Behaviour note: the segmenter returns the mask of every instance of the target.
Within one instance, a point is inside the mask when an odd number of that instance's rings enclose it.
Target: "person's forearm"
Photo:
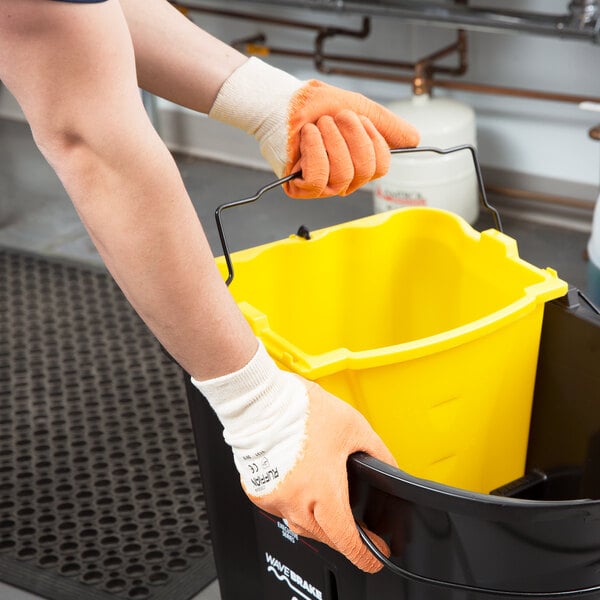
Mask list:
[[[245,56],[199,28],[165,0],[120,0],[133,41],[139,85],[143,89],[181,105],[205,113],[209,111],[222,84],[229,75],[246,60]]]
[[[197,217],[172,160],[162,145],[145,143],[146,153],[137,159],[132,159],[135,149],[125,141],[112,140],[110,157],[99,161],[97,154],[90,158],[90,171],[86,169],[86,149],[72,162],[73,176],[63,170],[63,181],[106,264],[136,310],[175,359],[196,378],[210,378],[239,369],[249,360],[256,348],[256,341],[223,282]]]
[[[172,157],[152,127],[142,105],[136,79],[133,51],[127,26],[118,3],[113,1],[81,5],[31,0],[8,0],[0,3],[0,71],[3,80],[21,104],[39,146],[65,186],[111,272],[135,308],[169,352],[191,374],[201,380],[237,370],[247,363],[256,351],[257,342],[221,278],[195,212]]]

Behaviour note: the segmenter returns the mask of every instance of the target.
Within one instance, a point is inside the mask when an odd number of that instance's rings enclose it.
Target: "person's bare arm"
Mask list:
[[[132,44],[118,0],[85,5],[35,0],[3,0],[0,4],[0,77],[15,95],[27,117],[39,147],[58,174],[110,270],[138,312],[177,361],[195,377],[203,379],[234,371],[247,363],[256,349],[256,340],[223,283],[197,217],[172,158],[144,113],[137,85]],[[227,67],[222,74],[205,77],[216,89],[228,72]]]
[[[200,28],[165,0],[120,0],[131,34],[134,46],[139,85],[144,89],[188,108],[207,114],[225,78],[247,60],[245,56]]]

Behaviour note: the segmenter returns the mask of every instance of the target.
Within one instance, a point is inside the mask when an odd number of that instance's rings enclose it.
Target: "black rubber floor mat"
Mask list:
[[[0,580],[53,600],[143,600],[187,600],[216,578],[203,494],[187,407],[182,371],[167,357],[106,272],[73,264],[66,264],[9,251],[0,251]]]

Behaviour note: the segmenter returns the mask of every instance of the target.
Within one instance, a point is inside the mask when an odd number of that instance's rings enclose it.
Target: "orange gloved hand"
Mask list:
[[[358,567],[367,572],[377,572],[383,565],[370,552],[358,535],[349,503],[347,460],[352,453],[363,451],[390,464],[395,464],[393,457],[362,415],[345,402],[328,393],[316,384],[278,368],[260,344],[257,352],[248,364],[239,371],[208,381],[191,380],[207,399],[224,426],[224,438],[232,448],[234,459],[246,494],[260,508],[286,520],[288,527],[297,534],[323,542],[343,554]],[[371,533],[370,537],[385,554],[389,552],[382,539]]]
[[[296,463],[279,486],[265,496],[255,496],[246,489],[247,495],[257,506],[270,513],[285,519],[289,528],[297,534],[323,542],[337,550],[363,571],[371,573],[379,571],[383,566],[366,547],[360,538],[356,528],[350,506],[347,473],[347,459],[353,453],[363,451],[389,464],[396,465],[392,456],[361,414],[345,402],[331,395],[313,382],[306,382],[309,400],[304,445]],[[383,540],[371,531],[367,533],[385,555],[389,555],[389,549]]]
[[[317,80],[301,81],[252,57],[234,72],[224,83],[209,113],[210,117],[235,126],[254,136],[259,142],[261,152],[279,178],[301,170],[301,176],[285,184],[284,188],[291,197],[310,198],[349,194],[369,181],[385,174],[390,166],[390,147],[415,147],[419,141],[419,135],[414,127],[382,106],[360,94],[343,90]]]

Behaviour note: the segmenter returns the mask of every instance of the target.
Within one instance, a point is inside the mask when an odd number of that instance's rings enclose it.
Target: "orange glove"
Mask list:
[[[231,447],[244,489],[251,500],[261,508],[284,519],[295,533],[323,542],[342,553],[358,567],[368,572],[377,572],[382,566],[361,541],[356,529],[350,507],[347,474],[347,458],[355,452],[363,451],[390,464],[395,464],[394,459],[362,415],[345,402],[329,394],[316,384],[277,368],[261,343],[256,354],[240,371],[208,381],[191,380],[207,399],[224,425],[224,438]],[[383,552],[388,553],[387,546],[378,536],[370,535]]]
[[[357,93],[349,92],[316,80],[303,82],[253,57],[236,70],[224,83],[209,113],[210,117],[235,126],[254,136],[259,142],[261,151],[278,177],[302,170],[302,176],[285,184],[284,188],[291,197],[310,198],[349,194],[369,181],[385,174],[390,166],[390,147],[413,147],[419,143],[419,135],[415,128],[380,105]]]
[[[347,473],[347,459],[353,453],[363,451],[389,464],[396,465],[392,456],[362,415],[345,402],[329,394],[314,382],[306,382],[309,399],[305,444],[297,462],[281,484],[265,496],[254,496],[246,490],[249,497],[256,505],[270,513],[286,519],[289,528],[297,534],[323,542],[343,554],[360,569],[372,573],[379,571],[383,566],[364,545],[357,532],[350,506]],[[385,554],[389,556],[389,549],[383,540],[370,531],[369,536]]]

